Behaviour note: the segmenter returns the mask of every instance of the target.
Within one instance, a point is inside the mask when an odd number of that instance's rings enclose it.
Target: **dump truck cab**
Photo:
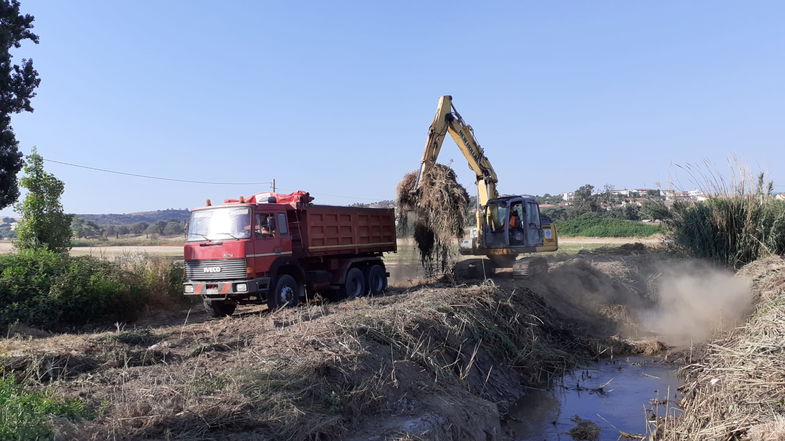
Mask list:
[[[286,264],[292,255],[292,246],[287,217],[287,205],[277,204],[240,204],[236,203],[200,208],[192,211],[184,253],[187,282],[184,287],[185,294],[224,297],[228,294],[237,297],[251,297],[268,290],[274,268]]]

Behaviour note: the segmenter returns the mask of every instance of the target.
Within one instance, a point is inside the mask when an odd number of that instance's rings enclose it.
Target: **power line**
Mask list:
[[[270,185],[271,181],[261,182],[224,182],[202,181],[171,178],[147,175],[118,171],[77,164],[45,158],[44,161],[80,168],[108,173],[134,177],[175,182],[200,184],[215,185]],[[375,201],[379,199],[373,198],[356,196],[340,195],[317,191],[310,194],[354,200],[364,200]]]
[[[223,182],[203,181],[180,179],[146,175],[99,168],[60,161],[44,158],[45,161],[80,168],[108,173],[142,178],[176,182],[215,185],[269,185],[269,182]]]

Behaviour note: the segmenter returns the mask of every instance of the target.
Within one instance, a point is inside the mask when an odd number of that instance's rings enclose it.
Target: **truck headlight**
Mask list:
[[[185,285],[184,288],[184,292],[187,293],[193,293],[194,291],[194,286],[192,285]]]
[[[247,284],[243,283],[238,283],[240,284],[236,284],[235,288],[237,292],[247,292]]]

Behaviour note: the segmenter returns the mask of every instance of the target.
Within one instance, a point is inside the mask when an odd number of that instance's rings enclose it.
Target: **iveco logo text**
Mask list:
[[[222,268],[220,267],[207,267],[203,268],[203,270],[204,273],[218,273],[222,271]]]

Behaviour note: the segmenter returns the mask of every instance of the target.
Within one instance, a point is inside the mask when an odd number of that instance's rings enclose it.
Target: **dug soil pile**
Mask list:
[[[682,370],[685,377],[683,411],[680,416],[661,421],[655,438],[665,440],[729,440],[772,441],[785,439],[785,260],[781,257],[772,257],[746,265],[737,276],[753,281],[754,309],[746,324],[703,347],[704,353]]]
[[[449,167],[436,163],[421,178],[420,188],[416,191],[415,187],[417,172],[411,172],[404,176],[397,188],[397,204],[399,208],[399,224],[407,229],[411,226],[421,259],[422,264],[428,276],[438,273],[443,273],[449,268],[451,257],[454,252],[456,239],[463,236],[469,200],[469,196],[465,188],[457,182],[455,172]]]

